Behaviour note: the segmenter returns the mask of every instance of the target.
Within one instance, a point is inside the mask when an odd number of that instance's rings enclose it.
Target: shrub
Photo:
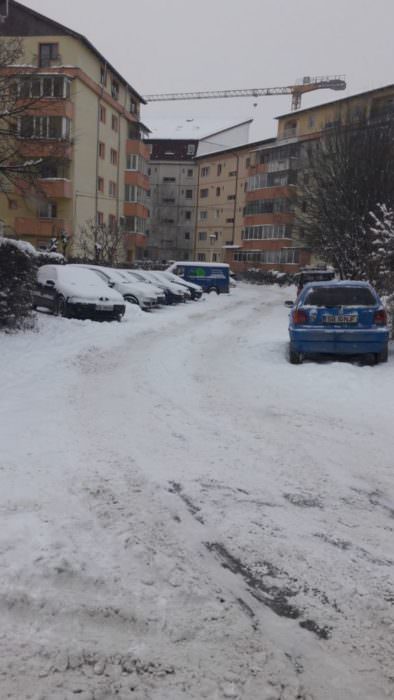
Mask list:
[[[7,331],[28,328],[32,328],[34,324],[34,316],[32,308],[32,295],[35,283],[36,267],[36,251],[30,244],[20,241],[0,237],[0,330]]]

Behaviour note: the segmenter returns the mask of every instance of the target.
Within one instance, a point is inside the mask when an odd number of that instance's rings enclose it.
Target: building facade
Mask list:
[[[198,140],[192,139],[149,139],[145,142],[150,146],[151,150],[149,165],[150,189],[150,213],[148,237],[148,257],[153,260],[187,260],[192,259],[196,214],[196,199],[197,168],[194,158],[197,152]]]
[[[22,113],[17,125],[19,151],[27,159],[43,159],[43,167],[35,190],[0,195],[0,218],[10,235],[28,241],[41,250],[47,248],[51,240],[68,241],[67,252],[78,256],[78,236],[80,227],[90,223],[122,228],[124,235],[123,257],[129,261],[141,256],[146,247],[147,193],[149,189],[148,168],[149,148],[142,139],[145,129],[140,120],[140,107],[143,100],[135,90],[108,62],[85,37],[13,0],[9,0],[7,17],[0,25],[0,37],[22,37],[23,55],[17,65],[9,68],[17,75],[21,100],[34,98],[34,105]]]
[[[196,160],[198,166],[197,183],[197,210],[194,240],[194,258],[201,261],[212,262],[227,262],[227,257],[240,247],[244,224],[243,220],[245,203],[245,196],[252,149],[252,145],[248,144],[241,146],[215,152],[210,154],[198,156]]]

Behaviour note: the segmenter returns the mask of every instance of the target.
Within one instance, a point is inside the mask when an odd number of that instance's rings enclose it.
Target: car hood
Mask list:
[[[81,282],[75,283],[68,281],[56,281],[56,290],[61,294],[67,298],[74,297],[94,301],[102,299],[106,299],[114,302],[115,303],[123,302],[122,296],[115,290],[100,284],[97,285],[93,282],[79,283]]]

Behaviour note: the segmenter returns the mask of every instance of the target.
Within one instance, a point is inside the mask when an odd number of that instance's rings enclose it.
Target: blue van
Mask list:
[[[200,285],[205,292],[227,293],[230,291],[230,265],[222,263],[212,263],[184,261],[175,262],[169,267],[167,271],[171,272],[181,277],[186,281],[192,282]]]

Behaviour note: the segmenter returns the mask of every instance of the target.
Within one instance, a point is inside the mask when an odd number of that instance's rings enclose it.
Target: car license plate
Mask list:
[[[113,306],[109,305],[102,305],[98,304],[97,306],[96,304],[96,310],[105,311],[113,311]]]
[[[358,319],[358,314],[341,314],[337,315],[325,315],[322,320],[326,323],[334,324],[357,323]]]

